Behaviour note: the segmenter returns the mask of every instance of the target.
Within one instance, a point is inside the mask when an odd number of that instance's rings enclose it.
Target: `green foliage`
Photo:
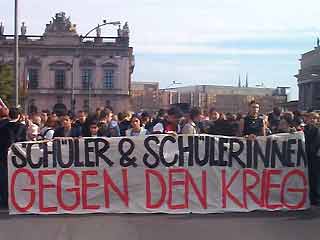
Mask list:
[[[0,65],[0,96],[5,103],[6,104],[8,105],[11,99],[13,91],[13,71],[11,66],[9,65]]]

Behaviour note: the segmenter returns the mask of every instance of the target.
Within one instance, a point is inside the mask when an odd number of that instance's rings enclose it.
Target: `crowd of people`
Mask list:
[[[293,133],[299,131],[304,132],[306,140],[306,151],[309,159],[310,189],[310,194],[311,204],[320,205],[320,118],[318,113],[314,112],[300,113],[302,112],[283,112],[278,108],[274,108],[273,112],[266,114],[260,114],[260,105],[253,100],[249,105],[248,113],[244,114],[225,113],[216,111],[216,109],[212,108],[205,112],[198,108],[191,108],[184,111],[178,107],[173,107],[166,111],[161,108],[157,113],[153,114],[146,112],[140,112],[136,113],[128,112],[121,112],[116,115],[109,108],[97,108],[94,114],[89,114],[84,111],[78,111],[75,115],[71,114],[58,114],[45,110],[40,113],[33,113],[30,115],[26,115],[16,108],[0,108],[0,186],[4,186],[7,182],[7,153],[10,146],[13,142],[44,140],[49,140],[60,137],[105,137],[138,136],[152,134],[207,134],[244,137],[254,139],[258,136],[264,136],[281,133]],[[7,193],[0,192],[0,204],[6,206],[7,204]]]

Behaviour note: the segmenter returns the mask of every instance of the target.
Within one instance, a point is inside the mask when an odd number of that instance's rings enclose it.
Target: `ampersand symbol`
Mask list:
[[[127,138],[122,138],[124,139],[121,139],[118,145],[118,148],[119,152],[122,156],[120,159],[120,165],[123,167],[128,167],[130,166],[137,167],[136,158],[136,157],[129,158],[131,157],[129,157],[132,153],[134,149],[135,145],[133,141],[132,140]],[[125,151],[124,150],[124,145],[125,143],[129,143],[130,145],[129,149]]]

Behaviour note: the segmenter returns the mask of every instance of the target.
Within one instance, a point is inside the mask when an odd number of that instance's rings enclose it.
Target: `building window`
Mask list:
[[[92,70],[90,69],[84,69],[82,72],[82,85],[83,89],[88,89],[89,87],[89,83],[91,86],[92,89]]]
[[[64,89],[65,87],[65,70],[64,70],[58,69],[60,70],[55,70],[55,88],[58,89]]]
[[[28,70],[28,72],[27,81],[28,79],[28,88],[33,89],[34,89],[38,88],[38,84],[39,78],[38,69],[32,69],[34,68]]]
[[[104,74],[104,87],[107,89],[112,89],[114,86],[114,70],[106,70]]]

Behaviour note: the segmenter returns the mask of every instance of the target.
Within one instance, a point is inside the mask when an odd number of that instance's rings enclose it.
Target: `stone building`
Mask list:
[[[287,87],[269,88],[255,87],[257,88],[249,87],[217,86],[218,85],[200,85],[181,87],[166,89],[159,89],[159,82],[132,82],[132,94],[131,98],[132,110],[137,111],[143,110],[151,112],[155,111],[161,108],[167,109],[172,105],[184,103],[195,107],[199,107],[204,110],[208,110],[213,106],[217,111],[226,112],[230,112],[234,113],[241,112],[245,113],[248,109],[248,104],[251,100],[255,100],[260,103],[262,112],[271,112],[275,106],[285,108],[287,101]]]
[[[312,109],[316,110],[320,110],[320,43],[318,38],[317,46],[313,50],[306,53],[302,54],[302,58],[300,60],[300,68],[299,72],[295,77],[297,78],[299,90],[299,109],[304,110]]]
[[[131,105],[132,109],[131,110],[136,112],[141,111],[145,111],[152,112],[158,109],[159,107],[159,83],[157,82],[132,82],[131,89]]]
[[[129,28],[127,22],[122,28],[118,22],[119,29],[116,37],[102,37],[100,26],[96,27],[96,37],[83,37],[77,33],[76,27],[64,13],[60,12],[55,15],[45,29],[44,35],[26,35],[27,28],[24,22],[21,28],[21,34],[19,38],[20,64],[19,68],[20,78],[20,92],[24,97],[22,102],[27,110],[36,110],[48,109],[54,111],[81,110],[93,111],[98,107],[110,106],[116,111],[129,110],[131,77],[134,67],[134,60],[133,49],[129,45]],[[0,33],[0,64],[13,64],[14,46],[14,36],[4,34],[4,26],[2,25]]]
[[[287,101],[287,87],[270,88],[238,87],[228,86],[206,85],[195,85],[197,86],[182,87],[170,89],[170,94],[167,94],[167,98],[166,102],[170,104],[183,103],[187,103],[195,107],[199,107],[205,110],[209,109],[213,106],[217,111],[234,113],[241,112],[247,112],[248,108],[248,104],[251,100],[255,100],[260,103],[262,113],[263,112],[270,112],[276,106],[282,107]]]

